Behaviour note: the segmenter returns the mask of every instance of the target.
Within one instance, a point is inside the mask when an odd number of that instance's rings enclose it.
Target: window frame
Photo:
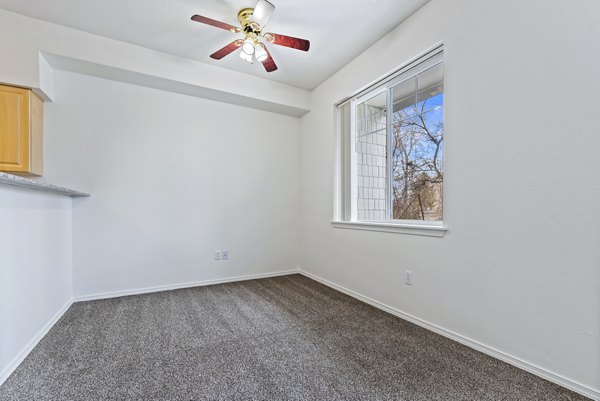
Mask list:
[[[331,222],[333,228],[343,228],[439,237],[443,237],[448,228],[445,222],[445,216],[441,221],[393,219],[393,212],[391,206],[392,176],[391,139],[392,124],[386,124],[386,148],[388,157],[386,157],[386,209],[387,219],[383,221],[357,220],[356,202],[352,202],[352,196],[356,195],[356,175],[354,169],[356,169],[356,105],[373,97],[385,92],[387,100],[387,122],[391,121],[392,108],[390,104],[393,100],[391,94],[392,88],[416,76],[426,70],[434,67],[444,62],[443,44],[440,44],[406,63],[394,71],[334,105],[336,132],[335,145],[335,178],[333,218]],[[342,115],[344,106],[349,107],[350,119],[349,123],[344,124]],[[442,201],[445,205],[446,195],[446,185],[442,189]]]

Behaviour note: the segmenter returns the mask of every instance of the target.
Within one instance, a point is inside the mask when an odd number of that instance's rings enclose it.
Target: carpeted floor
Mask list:
[[[299,275],[289,276],[102,300],[74,304],[31,353],[0,389],[1,400],[347,400],[585,400],[579,395],[360,302]]]

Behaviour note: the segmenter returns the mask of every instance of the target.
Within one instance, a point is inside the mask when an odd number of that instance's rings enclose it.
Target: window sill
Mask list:
[[[448,229],[446,225],[438,225],[432,224],[428,225],[422,224],[397,223],[375,222],[334,221],[331,222],[332,227],[337,228],[362,230],[404,234],[437,237],[443,237]]]

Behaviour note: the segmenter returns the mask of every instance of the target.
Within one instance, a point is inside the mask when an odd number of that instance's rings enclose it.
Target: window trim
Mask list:
[[[343,142],[341,124],[341,107],[350,103],[350,110],[351,138],[354,134],[354,115],[356,102],[369,97],[375,96],[381,92],[389,91],[390,87],[398,84],[427,69],[444,62],[443,51],[443,44],[438,44],[429,50],[412,59],[391,73],[365,87],[334,105],[335,119],[335,162],[333,218],[331,224],[333,228],[349,229],[439,237],[443,237],[448,230],[444,220],[438,221],[405,220],[391,219],[390,215],[386,221],[357,221],[355,212],[345,210],[347,200],[345,196],[344,185],[342,181],[345,170],[342,162]],[[390,158],[386,160],[386,170],[390,170]],[[403,76],[406,72],[414,69],[414,74]],[[387,214],[391,213],[391,208],[386,204]],[[391,198],[386,195],[386,202],[391,202]],[[444,189],[441,197],[446,198]],[[387,181],[391,179],[388,173]],[[390,109],[388,104],[388,113]]]
[[[381,86],[386,85],[409,70],[414,68],[434,57],[444,52],[444,47],[442,43],[439,43],[428,50],[409,60],[405,63],[384,76],[363,87],[349,96],[345,97],[340,102],[335,103],[335,107],[338,108],[354,99],[358,100],[366,94]],[[394,82],[395,84],[400,82]]]
[[[428,222],[431,224],[424,224],[416,223],[411,220],[405,220],[410,223],[396,223],[397,220],[393,220],[384,222],[366,221],[352,221],[332,220],[331,223],[332,227],[336,228],[362,230],[370,231],[405,234],[438,237],[443,237],[448,230],[448,227],[441,222]]]

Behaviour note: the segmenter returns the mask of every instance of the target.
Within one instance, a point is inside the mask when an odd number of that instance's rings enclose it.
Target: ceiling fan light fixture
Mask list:
[[[242,47],[243,53],[244,53],[251,56],[255,51],[255,46],[254,41],[250,38],[246,38],[248,39],[245,39],[243,44]]]
[[[265,27],[271,16],[275,8],[273,4],[266,0],[258,0],[253,12],[252,17],[252,22],[256,23],[261,27]]]
[[[255,48],[255,57],[257,61],[261,62],[267,59],[268,55],[267,51],[266,51],[264,46],[262,43],[258,43]]]
[[[210,55],[210,59],[219,60],[225,57],[240,49],[240,58],[252,64],[255,59],[262,64],[266,72],[270,73],[277,70],[278,68],[269,51],[266,45],[271,44],[307,52],[310,47],[310,42],[305,39],[274,33],[263,32],[263,29],[269,20],[274,11],[275,7],[269,0],[257,0],[255,8],[244,8],[240,10],[237,15],[240,27],[237,27],[223,22],[199,15],[193,15],[191,19],[196,22],[237,33],[243,34],[244,36],[228,44]]]
[[[253,55],[251,54],[247,54],[247,53],[243,51],[241,52],[240,53],[240,58],[241,58],[246,61],[250,63],[253,63]]]

